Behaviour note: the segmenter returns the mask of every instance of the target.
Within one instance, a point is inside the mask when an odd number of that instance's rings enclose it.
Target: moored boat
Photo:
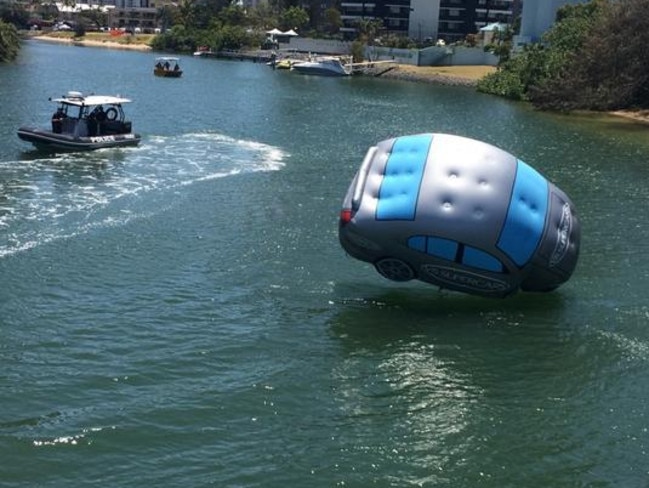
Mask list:
[[[352,68],[351,63],[344,58],[339,56],[321,56],[306,61],[294,63],[291,66],[291,70],[304,74],[310,74],[324,76],[350,76],[352,73]]]
[[[19,138],[31,143],[39,149],[77,151],[86,151],[112,147],[134,146],[140,143],[141,135],[132,132],[132,122],[126,119],[122,105],[132,100],[118,96],[93,95],[85,96],[80,92],[70,91],[67,95],[49,100],[58,104],[56,112],[52,115],[50,128],[43,128],[23,126],[18,129],[17,134]]]
[[[212,56],[214,54],[210,49],[208,46],[199,46],[195,52],[194,51],[193,56],[200,57]]]
[[[290,70],[293,64],[294,64],[299,61],[297,61],[287,58],[286,58],[275,61],[273,67],[276,69],[285,69]]]

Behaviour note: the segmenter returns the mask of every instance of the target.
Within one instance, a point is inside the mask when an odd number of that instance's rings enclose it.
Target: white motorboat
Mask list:
[[[134,146],[140,143],[141,135],[132,132],[132,123],[126,119],[122,105],[132,100],[118,96],[93,95],[85,96],[80,92],[70,91],[67,95],[49,100],[59,104],[51,119],[51,128],[42,128],[23,126],[18,129],[17,134],[19,138],[31,143],[39,149],[56,150],[85,151],[111,147]]]
[[[324,76],[350,76],[352,73],[352,67],[350,62],[346,62],[344,58],[337,56],[321,56],[306,61],[293,63],[291,66],[291,70],[304,74],[308,74]]]

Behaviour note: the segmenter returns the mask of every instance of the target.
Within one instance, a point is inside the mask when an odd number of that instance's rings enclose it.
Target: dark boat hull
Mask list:
[[[154,69],[154,75],[156,76],[163,77],[178,78],[182,76],[182,70],[171,70],[157,69],[158,68]]]
[[[30,127],[20,127],[17,132],[19,138],[31,143],[36,147],[40,149],[53,150],[51,149],[71,151],[88,151],[106,148],[135,146],[139,144],[141,137],[139,134],[132,133],[82,137],[77,137],[67,134],[56,133],[42,129]]]

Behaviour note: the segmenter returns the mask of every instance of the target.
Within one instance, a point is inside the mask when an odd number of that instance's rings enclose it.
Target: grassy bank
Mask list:
[[[497,67],[480,65],[472,66],[417,66],[400,64],[393,69],[381,75],[383,77],[410,81],[456,85],[473,86],[484,76],[495,71]]]

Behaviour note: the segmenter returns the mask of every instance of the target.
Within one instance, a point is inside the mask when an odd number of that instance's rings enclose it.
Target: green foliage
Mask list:
[[[341,16],[340,11],[334,8],[330,8],[325,11],[324,16],[325,21],[323,27],[323,31],[329,34],[335,34],[339,32],[343,24]]]
[[[218,32],[217,39],[217,44],[212,48],[218,50],[238,50],[248,45],[249,37],[244,28],[240,26],[226,25]]]
[[[478,91],[489,93],[516,100],[521,100],[525,99],[525,89],[520,78],[515,72],[509,71],[498,71],[486,76],[478,82]]]
[[[589,109],[594,110],[612,110],[632,107],[649,108],[649,57],[646,52],[649,41],[649,0],[630,0],[608,1],[600,0],[592,4],[593,11],[591,18],[581,21],[587,24],[581,43],[575,43],[555,76],[549,76],[530,87],[529,98],[537,106],[544,109],[561,110]]]
[[[29,28],[29,12],[21,5],[16,2],[6,2],[0,1],[0,20],[13,25],[18,29],[25,29]]]
[[[76,38],[80,38],[86,35],[86,30],[85,25],[81,22],[77,22],[74,28],[74,37]]]
[[[300,30],[304,27],[309,23],[309,17],[307,11],[300,7],[290,7],[284,10],[280,16],[280,25],[282,30],[295,29]]]
[[[237,26],[241,26],[246,25],[247,21],[246,14],[245,10],[241,7],[233,5],[222,9],[218,15],[219,20],[221,20],[223,24]]]
[[[177,25],[163,33],[156,36],[151,43],[152,48],[159,51],[182,52],[188,53],[196,50],[198,46],[208,46],[212,51],[231,50],[239,50],[246,47],[258,47],[263,40],[261,35],[249,33],[243,26],[223,25],[216,22],[207,29],[188,29],[181,25]]]
[[[275,12],[268,3],[259,3],[255,8],[248,9],[247,14],[248,22],[252,27],[264,32],[277,26],[279,22],[277,14]]]
[[[374,40],[379,34],[383,28],[383,21],[376,19],[364,19],[364,18],[358,21],[359,40],[366,42],[368,45],[372,45]]]
[[[364,61],[364,57],[365,45],[362,41],[354,41],[351,45],[350,51],[354,62],[360,62]]]
[[[87,29],[93,27],[97,28],[108,25],[108,15],[105,13],[93,8],[93,9],[84,10],[78,14],[78,23],[82,23]]]
[[[527,71],[530,58],[527,56],[520,56],[510,60],[499,68],[496,72],[488,75],[478,81],[477,88],[478,91],[497,95],[515,100],[524,100],[526,97],[527,85],[525,81],[525,75]]]
[[[386,47],[401,49],[413,49],[417,48],[417,43],[413,40],[407,37],[401,36],[392,35],[388,35],[381,39],[381,46]]]
[[[200,44],[198,40],[199,36],[199,32],[195,30],[185,28],[185,25],[175,25],[170,29],[154,38],[151,44],[153,50],[179,52],[192,52],[196,46]]]
[[[174,24],[174,20],[178,12],[175,8],[169,5],[165,5],[156,10],[156,18],[159,22],[161,26],[163,33]]]
[[[486,77],[478,83],[478,90],[518,100],[529,100],[536,104],[542,100],[557,99],[555,91],[557,80],[563,80],[572,68],[576,52],[581,48],[597,27],[604,6],[609,0],[593,0],[586,4],[570,5],[562,7],[558,12],[557,21],[544,37],[543,43],[529,45],[520,53],[511,58],[499,51],[501,63],[498,71]]]
[[[20,40],[17,29],[12,24],[6,23],[0,20],[0,62],[5,62],[10,61],[16,58],[18,54],[20,45]]]
[[[529,46],[521,53],[502,63],[498,71],[478,82],[478,90],[520,100],[528,100],[536,107],[548,110],[568,111],[581,109],[594,110],[611,110],[627,108],[649,108],[649,15],[649,0],[593,0],[587,3],[566,6],[559,10],[556,23],[545,35],[542,43]]]

